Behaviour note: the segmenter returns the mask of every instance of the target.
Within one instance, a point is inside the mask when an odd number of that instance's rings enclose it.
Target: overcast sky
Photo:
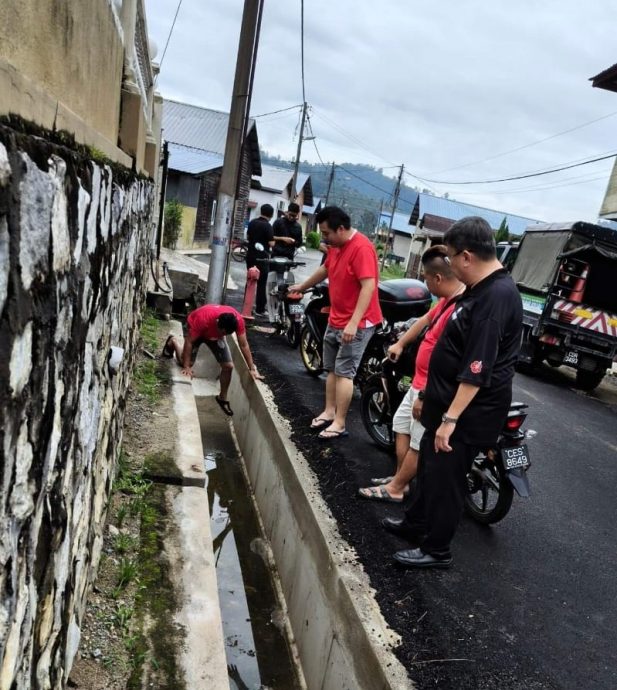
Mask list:
[[[305,66],[307,102],[312,106],[312,125],[323,161],[362,162],[385,168],[403,163],[407,171],[420,177],[443,181],[485,180],[541,170],[617,151],[617,93],[592,88],[588,79],[616,62],[614,3],[609,0],[519,0],[510,3],[503,0],[380,0],[305,0]],[[164,97],[229,112],[243,0],[183,0],[157,85]],[[461,186],[423,182],[406,175],[406,182],[465,202],[548,221],[597,218],[613,159],[558,173],[509,183]],[[251,113],[258,114],[301,104],[300,57],[300,0],[265,0],[265,4]],[[263,150],[289,158],[295,156],[299,110],[258,119],[258,135]],[[149,34],[158,47],[159,62],[177,5],[176,0],[145,0]],[[550,140],[486,161],[497,155],[614,113],[610,117]],[[305,141],[301,158],[319,162],[313,143]],[[394,177],[395,168],[384,171]]]

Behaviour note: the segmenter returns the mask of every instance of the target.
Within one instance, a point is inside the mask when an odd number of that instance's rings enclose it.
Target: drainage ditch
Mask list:
[[[196,398],[205,456],[204,460],[207,477],[207,493],[210,511],[212,536],[230,687],[234,690],[300,690],[304,687],[287,632],[289,628],[276,584],[277,574],[268,557],[269,547],[261,530],[259,521],[228,422],[211,397]]]

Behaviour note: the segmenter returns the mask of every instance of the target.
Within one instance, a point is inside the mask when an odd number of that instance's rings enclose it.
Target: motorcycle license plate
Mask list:
[[[507,448],[502,448],[501,451],[503,461],[505,469],[509,470],[517,468],[526,467],[530,465],[529,455],[527,447],[525,444],[519,446]]]
[[[304,310],[303,305],[299,304],[290,304],[289,307],[289,311],[290,315],[303,314]]]
[[[565,356],[564,359],[564,364],[570,364],[574,365],[578,364],[578,352],[576,351],[568,351]]]

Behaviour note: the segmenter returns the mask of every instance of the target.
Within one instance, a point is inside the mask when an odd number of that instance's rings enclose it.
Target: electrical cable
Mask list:
[[[617,115],[617,110],[608,114],[581,124],[576,126],[530,143],[513,148],[483,159],[478,160],[448,168],[439,170],[428,174],[439,174],[468,167],[486,162],[526,149],[580,129]]]
[[[303,104],[306,104],[305,85],[304,57],[304,0],[301,0],[301,70],[302,92],[302,96]]]
[[[276,114],[296,109],[304,107],[301,104],[293,106],[273,111],[256,115],[250,116],[254,119]]]
[[[159,75],[170,41],[176,22],[183,0],[179,0],[176,10],[168,36],[166,42],[159,65]]]

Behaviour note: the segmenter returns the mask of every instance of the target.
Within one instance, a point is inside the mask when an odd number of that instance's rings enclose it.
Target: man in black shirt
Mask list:
[[[293,202],[289,204],[288,209],[285,215],[275,221],[273,225],[274,241],[273,256],[278,256],[293,259],[296,249],[303,245],[302,231],[302,227],[297,221],[301,209],[297,203]]]
[[[404,567],[448,567],[451,562],[450,543],[454,535],[462,512],[467,486],[466,477],[476,453],[493,445],[506,419],[511,400],[512,382],[521,339],[522,307],[519,293],[511,278],[496,258],[493,233],[487,222],[478,217],[468,217],[457,222],[445,233],[444,242],[448,249],[448,261],[457,277],[467,286],[432,353],[421,416],[421,421],[426,430],[420,445],[418,484],[412,502],[403,519],[386,518],[381,522],[385,529],[408,539],[415,548],[397,552],[393,558]]]
[[[269,257],[269,248],[274,244],[273,228],[270,224],[274,211],[273,207],[269,204],[263,204],[260,209],[260,216],[252,220],[249,224],[247,230],[247,240],[249,245],[247,250],[246,259],[247,270],[255,265],[259,268],[260,276],[257,285],[255,307],[256,315],[261,316],[265,315],[266,302],[267,298],[266,293],[266,284],[268,272],[266,263],[261,263],[257,264],[255,260]],[[255,244],[262,244],[263,250],[256,249]]]

